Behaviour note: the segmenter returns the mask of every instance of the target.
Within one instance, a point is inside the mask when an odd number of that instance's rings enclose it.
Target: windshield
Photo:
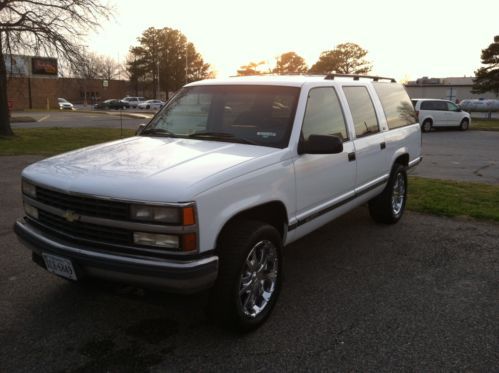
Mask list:
[[[150,123],[142,133],[146,135],[156,135],[202,139],[206,140],[236,142],[281,148],[287,147],[295,113],[300,88],[296,87],[289,87],[258,85],[225,85],[223,86],[203,86],[189,87],[182,89]]]

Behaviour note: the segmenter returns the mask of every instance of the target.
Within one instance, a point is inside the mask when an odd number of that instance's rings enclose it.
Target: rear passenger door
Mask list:
[[[356,191],[361,192],[376,186],[380,183],[384,182],[389,171],[384,133],[380,131],[380,126],[378,117],[369,91],[367,86],[356,85],[358,86],[344,86],[343,89],[350,110],[351,118],[355,132],[354,149],[354,154],[349,155],[349,160],[355,159],[357,163]]]

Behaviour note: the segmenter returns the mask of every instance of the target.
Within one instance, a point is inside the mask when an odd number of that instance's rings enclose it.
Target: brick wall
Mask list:
[[[98,79],[92,80],[69,78],[59,78],[55,79],[45,78],[30,78],[10,77],[8,81],[8,99],[14,101],[14,110],[22,110],[30,108],[30,91],[31,93],[31,108],[36,109],[46,109],[48,104],[50,108],[58,108],[57,101],[57,97],[62,97],[74,104],[83,104],[85,100],[85,91],[86,93],[86,102],[90,104],[111,98],[121,99],[127,95],[129,83],[123,80],[112,80],[108,81],[108,87],[104,88],[102,81]]]

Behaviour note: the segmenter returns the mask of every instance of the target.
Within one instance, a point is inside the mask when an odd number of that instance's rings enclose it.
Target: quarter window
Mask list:
[[[410,100],[405,90],[401,85],[393,83],[372,83],[378,95],[385,114],[388,126],[391,129],[413,124],[417,122],[417,120],[413,104]]]
[[[346,128],[346,124],[336,91],[331,87],[325,87],[321,88],[315,88],[310,90],[302,129],[302,133],[305,140],[311,135],[333,135],[339,137],[344,141],[348,140],[348,136]]]
[[[351,112],[357,138],[370,135],[379,132],[379,125],[375,110],[369,94],[367,88],[362,86],[357,86],[355,87],[343,87],[343,90],[346,96]]]

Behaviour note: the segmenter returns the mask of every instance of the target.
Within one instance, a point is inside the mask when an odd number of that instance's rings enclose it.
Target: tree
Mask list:
[[[0,135],[7,136],[13,135],[10,124],[7,99],[7,75],[5,59],[10,57],[13,53],[42,55],[62,58],[71,65],[77,65],[82,57],[82,45],[85,32],[99,28],[101,18],[107,19],[111,14],[110,8],[99,0],[2,0],[0,4]]]
[[[481,57],[482,64],[487,66],[482,67],[475,71],[475,76],[472,93],[485,93],[491,91],[495,93],[496,97],[499,95],[499,36],[494,36],[494,43],[490,44],[488,48],[482,50]]]
[[[138,88],[138,80],[148,81],[152,84],[151,88],[154,96],[158,95],[158,87],[168,94],[168,92],[177,90],[185,84],[193,81],[207,78],[211,76],[210,70],[210,65],[204,62],[201,55],[197,52],[193,44],[189,42],[185,36],[178,30],[167,28],[158,29],[151,27],[144,31],[142,35],[138,38],[139,45],[130,49],[130,56],[127,62],[127,69],[131,82]]]
[[[251,62],[247,65],[244,65],[240,67],[241,68],[237,70],[237,75],[240,76],[244,76],[261,75],[265,73],[257,68],[262,65],[266,65],[266,61],[261,61],[259,62]]]
[[[288,74],[297,74],[295,73],[302,74],[307,73],[308,68],[304,59],[300,56],[294,52],[288,52],[283,54],[276,60],[276,67],[272,71],[273,73],[281,75]]]
[[[110,80],[118,78],[121,72],[122,66],[112,58],[107,56],[100,55],[95,53],[90,52],[85,55],[77,68],[75,72],[77,76],[87,79],[101,79]]]
[[[325,51],[321,53],[319,60],[312,66],[309,72],[313,74],[325,74],[333,72],[343,74],[365,74],[371,71],[372,67],[371,63],[364,59],[368,52],[355,43],[344,43],[336,46],[334,50]]]

